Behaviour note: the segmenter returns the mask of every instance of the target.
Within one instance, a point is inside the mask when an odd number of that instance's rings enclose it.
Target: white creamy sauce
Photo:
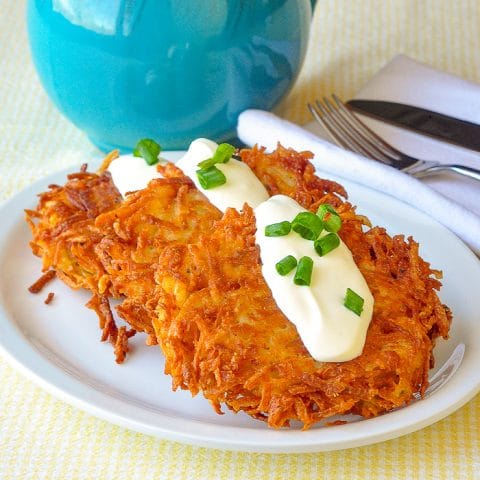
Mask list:
[[[242,162],[231,158],[227,163],[214,165],[226,176],[226,183],[217,187],[209,189],[203,189],[200,184],[195,171],[199,170],[198,163],[212,157],[218,145],[210,140],[201,138],[192,142],[187,152],[176,164],[185,174],[191,178],[199,190],[207,197],[209,201],[219,209],[223,211],[230,207],[241,210],[245,202],[254,208],[269,197],[268,193],[263,185],[248,166]]]
[[[108,171],[111,173],[113,182],[123,197],[129,192],[139,190],[145,188],[152,179],[157,178],[161,178],[162,176],[157,170],[155,165],[149,166],[142,157],[136,157],[132,155],[123,155],[109,163]]]
[[[318,255],[313,246],[313,242],[305,239],[292,230],[288,235],[279,237],[265,237],[264,230],[267,225],[287,220],[291,222],[298,213],[305,211],[299,204],[287,196],[276,195],[259,205],[255,210],[257,225],[256,243],[260,246],[263,275],[279,308],[295,326],[305,346],[314,359],[321,361],[349,361],[362,353],[367,331],[373,313],[373,297],[364,278],[355,263],[350,251],[343,242],[334,250],[322,257]],[[304,256],[309,256],[315,262],[310,286],[298,286],[293,283],[294,270],[285,276],[279,275],[274,265],[288,255],[292,255],[298,260]],[[343,305],[344,297],[348,287],[365,299],[362,314],[358,316]]]
[[[321,361],[347,361],[359,356],[362,352],[373,309],[373,297],[349,250],[343,242],[336,249],[321,258],[316,252],[311,241],[306,240],[293,231],[282,237],[265,237],[264,230],[267,225],[284,221],[292,221],[298,213],[305,211],[298,203],[286,196],[278,195],[270,198],[265,188],[247,165],[232,158],[227,163],[215,165],[225,174],[226,184],[206,190],[200,186],[196,173],[200,162],[212,157],[218,145],[212,141],[201,138],[192,142],[188,151],[176,164],[195,184],[211,203],[224,212],[229,206],[240,210],[246,202],[255,209],[257,228],[256,240],[260,248],[263,275],[279,308],[295,326],[305,346],[314,359]],[[123,196],[128,192],[145,188],[152,179],[161,177],[155,166],[148,166],[143,158],[125,155],[113,160],[108,169],[116,186]],[[279,275],[274,265],[288,255],[292,255],[298,260],[305,255],[313,259],[314,267],[310,286],[298,286],[293,283],[294,269],[286,276]],[[352,289],[364,299],[364,306],[360,317],[342,305],[347,288]]]
[[[214,205],[223,212],[230,207],[241,210],[245,202],[253,208],[270,197],[265,188],[248,166],[240,161],[233,159],[224,164],[216,164],[216,167],[226,176],[226,183],[211,189],[202,189],[195,172],[199,169],[198,165],[201,161],[212,158],[219,144],[207,139],[201,138],[192,142],[186,154],[176,162],[176,166],[180,168],[184,174],[190,177],[197,187],[208,199]],[[130,155],[124,155],[111,162],[108,168],[114,183],[123,197],[128,192],[145,188],[152,179],[162,177],[155,165],[149,166],[143,158]]]

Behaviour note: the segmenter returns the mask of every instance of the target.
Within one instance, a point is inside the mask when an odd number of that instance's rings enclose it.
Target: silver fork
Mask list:
[[[317,100],[314,104],[308,103],[308,108],[314,117],[326,130],[338,145],[344,148],[381,162],[419,178],[448,171],[472,178],[480,181],[480,170],[466,166],[454,164],[443,164],[438,162],[422,160],[409,156],[398,150],[382,139],[357,118],[351,110],[334,93],[331,100],[324,97],[323,102]]]

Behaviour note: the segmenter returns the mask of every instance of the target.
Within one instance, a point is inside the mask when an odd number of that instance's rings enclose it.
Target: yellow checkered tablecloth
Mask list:
[[[480,478],[480,395],[444,420],[413,434],[371,446],[329,453],[276,455],[243,453],[204,449],[149,437],[114,426],[67,405],[32,384],[0,358],[0,479],[140,479],[159,478],[192,479],[200,478],[239,479],[279,478],[412,479]],[[358,90],[376,71],[397,53],[403,53],[434,66],[475,81],[480,81],[480,2],[474,0],[320,0],[314,17],[311,41],[305,65],[294,89],[277,111],[280,115],[302,124],[311,120],[304,106],[307,101],[332,92],[348,97]],[[35,180],[51,172],[92,158],[99,155],[83,134],[62,118],[46,97],[38,82],[29,58],[24,21],[24,1],[0,0],[0,202],[5,200]]]

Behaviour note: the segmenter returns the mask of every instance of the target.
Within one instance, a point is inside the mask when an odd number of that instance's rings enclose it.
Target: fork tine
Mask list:
[[[333,116],[337,117],[337,122],[341,124],[344,131],[360,146],[367,156],[371,157],[390,165],[392,164],[392,160],[396,160],[398,157],[393,153],[388,152],[378,146],[377,143],[372,142],[364,133],[363,129],[359,128],[355,118],[349,118],[354,115],[349,111],[347,116],[342,112],[341,108],[343,105],[340,100],[336,96],[335,106],[326,98],[323,99],[324,103],[327,104]]]
[[[336,110],[330,102],[325,98],[323,98],[323,104],[318,99],[315,103],[318,109],[322,112],[322,116],[324,124],[329,125],[332,136],[337,139],[337,143],[357,153],[364,155],[371,156],[371,152],[368,151],[362,143],[358,141],[355,134],[342,120],[338,115]]]
[[[386,155],[393,158],[395,160],[400,160],[402,156],[401,152],[400,152],[377,135],[358,118],[340,99],[335,93],[331,95],[343,117],[351,126],[357,129],[369,142]]]
[[[476,179],[480,181],[480,170],[464,166],[452,164],[442,164],[438,162],[424,160],[412,157],[401,152],[392,147],[371,131],[346,108],[337,96],[333,94],[333,99],[336,105],[335,107],[328,99],[324,98],[324,104],[317,100],[316,106],[309,103],[307,105],[314,118],[320,123],[340,146],[365,155],[371,158],[382,162],[418,178],[444,171],[449,171]],[[383,154],[381,146],[387,150]]]
[[[337,121],[331,111],[320,102],[317,99],[316,104],[316,109],[314,105],[308,104],[308,107],[317,121],[320,123],[340,147],[347,149],[360,154],[361,155],[369,155],[369,153],[362,148],[351,136],[347,130]]]
[[[331,127],[327,130],[334,139],[336,143],[343,147],[365,156],[374,158],[391,166],[391,159],[364,139],[364,137],[358,132],[347,122],[343,118],[339,113],[338,108],[333,105],[327,98],[323,98],[323,104],[318,99],[316,102],[317,109],[321,111],[320,115],[323,121],[322,124]]]
[[[342,136],[337,135],[335,129],[331,126],[331,122],[326,119],[322,114],[326,114],[325,113],[322,105],[317,108],[321,111],[319,112],[316,107],[309,102],[307,105],[310,111],[319,124],[320,123],[331,136],[340,147],[349,149],[353,148],[344,140]]]

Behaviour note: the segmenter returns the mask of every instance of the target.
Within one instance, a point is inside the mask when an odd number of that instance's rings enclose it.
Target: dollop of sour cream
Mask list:
[[[285,236],[277,237],[266,237],[264,232],[267,225],[284,221],[292,221],[298,213],[306,211],[296,202],[287,196],[275,195],[259,205],[255,210],[257,225],[256,243],[260,246],[263,275],[279,308],[295,326],[306,348],[315,360],[327,362],[341,362],[350,360],[360,355],[363,349],[369,324],[372,316],[374,300],[366,282],[353,259],[352,254],[346,245],[341,241],[338,247],[321,258],[316,252],[311,241],[306,240],[294,231]],[[297,260],[304,256],[309,256],[314,262],[312,277],[310,286],[298,286],[293,283],[294,270],[285,276],[280,276],[274,265],[288,255],[293,255]],[[363,310],[360,317],[343,305],[346,288],[352,289],[364,299]]]
[[[197,187],[219,210],[224,211],[230,207],[242,210],[245,201],[253,208],[269,198],[268,192],[249,167],[242,162],[232,158],[227,163],[215,165],[226,176],[226,184],[210,189],[203,189],[200,184],[196,173],[199,163],[213,156],[218,146],[216,142],[204,138],[200,138],[193,141],[185,155],[176,162],[176,166],[182,170],[185,175],[189,176]],[[149,166],[143,158],[130,155],[123,155],[111,162],[108,169],[112,176],[112,180],[123,197],[128,192],[145,188],[152,179],[162,177],[155,165]]]
[[[132,155],[122,155],[111,162],[107,170],[110,172],[113,182],[123,197],[125,197],[126,193],[138,190],[145,188],[152,179],[157,178],[161,178],[162,176],[157,170],[156,165],[148,165],[142,157],[136,157]]]
[[[256,239],[260,249],[263,275],[279,308],[295,326],[306,348],[315,360],[328,362],[347,361],[359,356],[362,352],[373,310],[373,297],[349,250],[343,242],[335,249],[321,258],[313,248],[313,242],[305,239],[293,231],[282,237],[266,237],[264,232],[267,225],[284,221],[292,221],[298,213],[305,211],[297,202],[287,196],[277,195],[270,198],[265,188],[247,165],[232,158],[226,164],[216,164],[217,168],[223,172],[227,180],[225,184],[206,190],[201,187],[196,174],[200,162],[212,157],[218,145],[207,139],[200,138],[192,142],[187,152],[176,164],[195,184],[211,203],[224,212],[229,206],[241,210],[246,201],[255,211],[257,230]],[[161,177],[155,166],[148,166],[144,159],[130,155],[124,155],[112,161],[108,169],[117,188],[124,197],[127,192],[145,188],[152,179]],[[293,283],[294,270],[284,277],[276,271],[275,264],[288,255],[293,255],[297,260],[304,256],[312,258],[314,265],[310,286],[298,286]],[[360,317],[342,305],[347,288],[352,289],[365,300]]]
[[[249,167],[244,163],[232,158],[228,162],[214,165],[226,176],[226,183],[217,187],[207,190],[202,188],[197,178],[196,171],[199,170],[198,163],[212,157],[219,144],[207,139],[201,138],[192,142],[187,152],[176,164],[185,174],[191,178],[199,190],[207,197],[209,201],[219,209],[224,212],[229,206],[241,211],[245,202],[253,208],[269,198],[268,192]]]

